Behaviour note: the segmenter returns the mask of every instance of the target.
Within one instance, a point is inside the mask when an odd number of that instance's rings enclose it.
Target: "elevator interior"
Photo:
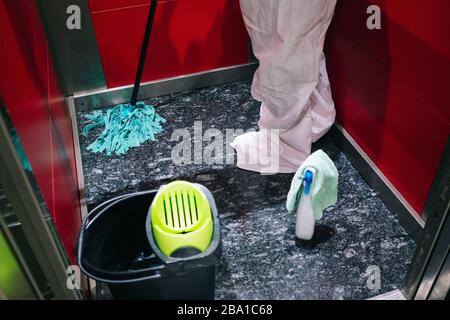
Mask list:
[[[322,149],[331,157],[340,174],[338,203],[326,211],[321,224],[335,230],[312,247],[298,247],[294,239],[295,217],[284,209],[292,175],[265,176],[237,169],[233,161],[209,164],[192,162],[181,167],[173,163],[171,153],[177,142],[171,135],[177,129],[186,129],[194,144],[194,123],[201,122],[204,130],[213,128],[221,132],[234,128],[257,128],[259,104],[250,94],[251,77],[257,66],[240,16],[238,0],[180,0],[160,2],[152,40],[156,47],[150,55],[140,98],[155,107],[168,122],[157,142],[148,143],[121,156],[90,153],[86,149],[96,135],[81,135],[87,113],[126,101],[130,93],[138,44],[149,1],[130,1],[130,5],[96,0],[59,1],[57,5],[45,1],[27,2],[2,0],[0,13],[5,47],[0,64],[6,75],[1,84],[2,130],[1,134],[2,168],[0,196],[0,243],[16,254],[7,260],[27,271],[14,277],[27,283],[22,291],[0,292],[7,297],[111,299],[107,286],[82,278],[80,292],[66,288],[67,266],[76,264],[74,253],[80,225],[84,216],[96,206],[119,195],[158,188],[162,184],[181,179],[204,184],[212,191],[219,208],[224,250],[216,275],[216,299],[366,299],[386,294],[391,298],[441,299],[447,297],[449,264],[448,245],[449,118],[446,75],[450,70],[450,49],[447,43],[448,22],[442,14],[449,4],[438,0],[434,9],[424,9],[425,1],[414,0],[414,5],[363,0],[340,2],[327,38],[326,53],[337,111],[337,123],[326,136],[313,145],[313,150]],[[81,30],[65,29],[67,6],[77,3],[84,18]],[[377,4],[382,10],[382,29],[373,31],[366,28],[367,6]],[[418,19],[429,21],[425,30],[415,26]],[[202,153],[211,141],[200,141]],[[112,21],[127,21],[123,25]]]

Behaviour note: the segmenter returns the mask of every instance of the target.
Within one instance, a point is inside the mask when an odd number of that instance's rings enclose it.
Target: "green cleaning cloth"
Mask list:
[[[135,107],[129,104],[121,104],[105,111],[99,110],[94,111],[90,114],[83,116],[90,121],[83,129],[83,135],[87,136],[92,129],[105,126],[101,134],[87,149],[95,153],[106,151],[107,155],[114,153],[118,155],[125,154],[130,148],[139,146],[147,141],[156,141],[155,135],[163,131],[162,124],[167,121],[158,115],[153,107],[142,102],[138,102]]]
[[[290,189],[287,198],[286,206],[288,211],[296,211],[300,197],[303,191],[303,185],[304,175],[308,167],[315,169],[310,191],[312,200],[312,205],[315,219],[320,220],[322,216],[323,210],[335,204],[337,199],[338,172],[333,162],[323,150],[318,150],[309,156],[303,163],[297,171],[292,181]]]

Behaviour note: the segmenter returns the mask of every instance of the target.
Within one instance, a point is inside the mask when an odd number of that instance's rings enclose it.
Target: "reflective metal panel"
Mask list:
[[[47,35],[61,85],[66,96],[71,95],[75,92],[103,88],[106,86],[101,62],[98,50],[89,8],[87,0],[60,0],[56,1],[40,0],[36,0],[41,13],[41,17],[46,30]],[[71,6],[77,6],[80,10],[80,29],[69,29],[66,22],[75,11],[67,10]]]

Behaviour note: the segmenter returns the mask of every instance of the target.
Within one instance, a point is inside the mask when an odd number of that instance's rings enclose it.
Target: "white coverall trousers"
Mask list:
[[[250,36],[255,56],[259,61],[259,67],[254,76],[252,87],[252,94],[255,99],[262,102],[260,111],[259,132],[249,132],[235,138],[231,145],[236,150],[238,168],[269,174],[295,172],[311,152],[311,144],[324,135],[335,121],[335,111],[330,89],[323,50],[325,36],[333,15],[337,0],[240,0],[241,9],[248,32]]]

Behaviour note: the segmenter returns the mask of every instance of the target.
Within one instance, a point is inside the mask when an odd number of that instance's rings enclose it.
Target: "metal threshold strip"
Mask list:
[[[407,300],[399,289],[398,289],[391,291],[368,299],[366,300]]]

